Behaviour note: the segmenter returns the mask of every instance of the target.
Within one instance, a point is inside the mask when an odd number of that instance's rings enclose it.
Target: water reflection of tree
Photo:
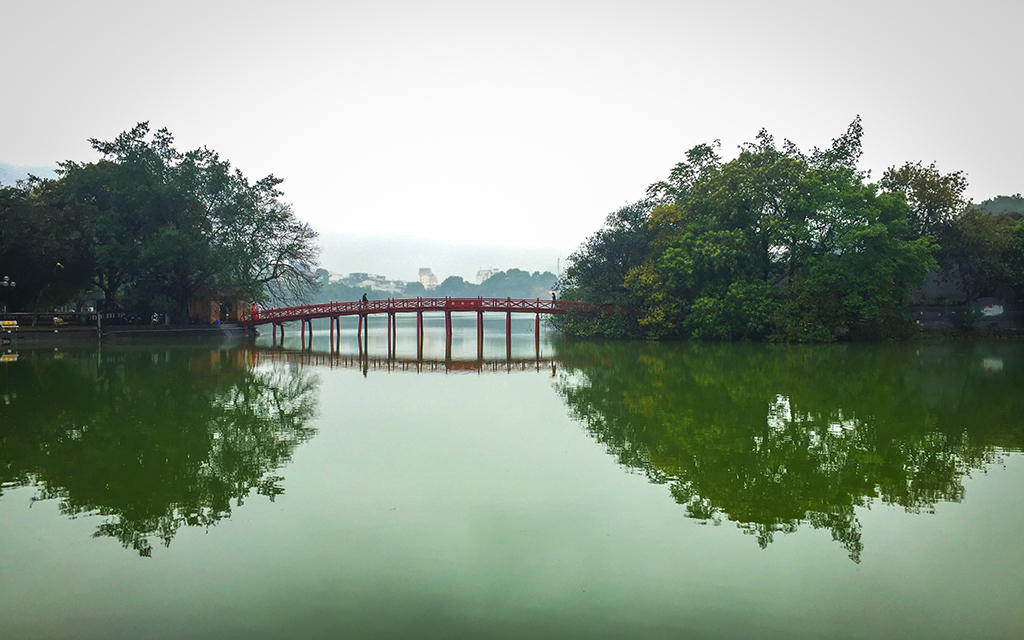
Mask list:
[[[308,423],[316,411],[318,379],[306,369],[250,366],[245,351],[211,351],[103,349],[102,358],[92,351],[59,359],[31,357],[7,364],[3,401],[0,405],[0,487],[38,485],[38,499],[60,499],[60,510],[71,517],[92,512],[106,517],[95,536],[111,536],[145,556],[152,555],[152,538],[167,546],[182,525],[208,527],[229,516],[253,490],[272,499],[284,490],[275,471],[288,462],[296,446],[315,435]]]
[[[828,530],[856,562],[864,549],[855,508],[877,500],[916,512],[931,510],[938,501],[959,501],[964,497],[963,476],[995,459],[997,447],[1020,448],[1024,441],[1019,415],[1024,414],[1024,399],[1019,392],[1024,373],[1024,349],[1014,345],[1009,358],[986,357],[986,346],[833,346],[800,348],[753,345],[569,344],[564,349],[564,368],[555,386],[577,418],[624,466],[644,472],[652,482],[665,483],[690,517],[719,524],[723,518],[734,521],[766,548],[776,532],[792,532],[802,523]],[[998,360],[999,372],[985,369]]]

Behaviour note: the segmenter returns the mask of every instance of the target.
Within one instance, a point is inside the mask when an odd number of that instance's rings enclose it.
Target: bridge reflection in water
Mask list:
[[[451,359],[449,349],[445,359],[418,358],[370,357],[365,350],[358,355],[342,354],[333,351],[329,353],[308,350],[254,349],[249,353],[254,365],[261,361],[272,362],[281,362],[306,366],[321,366],[342,369],[358,369],[366,376],[371,371],[379,372],[454,373],[509,373],[523,371],[550,371],[552,376],[558,375],[558,360],[554,358],[514,358],[496,359],[492,358],[471,360]]]
[[[387,342],[388,358],[392,359],[396,354],[397,332],[396,316],[400,313],[416,313],[417,360],[423,360],[424,323],[423,312],[443,312],[445,317],[446,355],[445,361],[450,361],[451,345],[453,334],[452,312],[475,312],[477,316],[477,360],[483,360],[484,324],[484,312],[505,313],[506,360],[512,360],[512,313],[527,313],[535,315],[534,331],[535,349],[538,360],[540,351],[540,314],[560,315],[572,310],[586,310],[590,306],[579,302],[534,299],[490,298],[420,298],[412,299],[395,299],[330,303],[260,310],[242,318],[239,322],[242,326],[251,327],[267,324],[272,324],[272,344],[277,347],[279,329],[282,345],[284,341],[284,322],[300,321],[300,342],[303,351],[312,349],[313,331],[312,320],[324,318],[329,320],[330,351],[333,355],[340,350],[341,317],[358,316],[357,340],[361,354],[368,354],[368,315],[387,314]]]

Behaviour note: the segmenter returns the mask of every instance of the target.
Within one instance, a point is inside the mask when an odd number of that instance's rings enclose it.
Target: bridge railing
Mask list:
[[[461,311],[515,312],[561,314],[571,309],[584,309],[590,306],[582,302],[540,299],[486,298],[482,297],[472,298],[419,298],[393,298],[378,300],[336,302],[267,309],[245,309],[240,319],[242,323],[251,325],[295,320],[352,315],[400,312]]]

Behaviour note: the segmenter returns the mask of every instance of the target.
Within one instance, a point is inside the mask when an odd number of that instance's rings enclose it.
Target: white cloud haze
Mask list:
[[[298,216],[325,235],[324,266],[339,271],[378,271],[395,278],[415,278],[414,265],[471,278],[478,267],[549,269],[599,227],[608,212],[641,196],[696,144],[720,138],[726,155],[763,128],[804,148],[827,145],[860,113],[865,129],[863,165],[877,177],[890,164],[921,160],[968,173],[974,199],[1024,191],[1024,134],[1020,123],[1019,10],[1014,2],[944,4],[925,2],[632,2],[177,2],[173,3],[91,2],[5,3],[4,96],[0,103],[0,161],[16,166],[51,166],[61,159],[94,159],[86,138],[110,139],[142,120],[174,132],[179,149],[209,146],[253,178],[275,173]],[[471,248],[484,246],[507,257],[488,259]]]

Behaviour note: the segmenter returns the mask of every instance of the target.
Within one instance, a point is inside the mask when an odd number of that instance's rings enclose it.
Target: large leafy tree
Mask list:
[[[968,183],[965,174],[959,171],[941,173],[933,162],[926,166],[918,162],[887,169],[879,184],[882,189],[905,200],[909,208],[908,220],[913,234],[933,238],[938,244],[935,254],[942,279],[956,283],[968,300],[987,295],[1003,295],[1011,289],[1019,286],[1021,257],[1020,220],[1024,210],[1024,200],[1019,196],[999,196],[975,206],[963,196]]]
[[[142,123],[111,141],[89,140],[103,158],[95,163],[62,162],[59,179],[47,185],[44,206],[73,218],[87,246],[92,283],[104,292],[108,307],[125,287],[134,298],[147,302],[162,301],[165,308],[183,318],[190,300],[202,291],[219,292],[257,301],[306,298],[316,289],[313,267],[318,257],[317,234],[306,224],[298,221],[288,204],[281,202],[280,180],[271,175],[253,183],[214,152],[204,148],[182,153],[173,147],[173,136],[164,128],[150,135],[148,123]]]
[[[650,251],[652,236],[650,222],[652,202],[644,200],[620,208],[608,216],[603,227],[589,238],[580,248],[569,257],[567,268],[556,286],[565,298],[585,301],[594,304],[609,305],[605,313],[579,316],[571,314],[559,320],[565,323],[565,329],[577,335],[600,335],[612,337],[636,337],[641,334],[635,315],[628,310],[637,304],[636,292],[626,287],[626,277],[635,266],[641,263]]]
[[[0,276],[7,274],[18,286],[6,289],[10,310],[36,311],[45,306],[61,303],[88,283],[87,254],[82,235],[73,217],[39,206],[40,199],[52,182],[33,178],[18,185],[0,188]]]
[[[629,305],[637,311],[637,334],[651,337],[690,335],[701,339],[760,339],[770,337],[792,339],[831,340],[857,330],[875,334],[896,326],[909,293],[925,276],[932,263],[930,241],[915,239],[908,224],[908,206],[896,197],[880,195],[856,167],[861,153],[862,130],[859,118],[828,148],[803,152],[788,140],[780,145],[765,130],[741,149],[737,158],[723,163],[715,144],[693,147],[665,180],[652,185],[632,224],[617,223],[623,216],[615,216],[572,257],[567,272],[570,295],[587,301]]]
[[[878,185],[885,191],[902,195],[910,208],[909,221],[913,233],[919,236],[931,236],[941,242],[950,225],[963,214],[969,204],[963,195],[967,187],[966,175],[960,171],[942,174],[933,162],[926,166],[919,162],[889,168],[884,174]]]

